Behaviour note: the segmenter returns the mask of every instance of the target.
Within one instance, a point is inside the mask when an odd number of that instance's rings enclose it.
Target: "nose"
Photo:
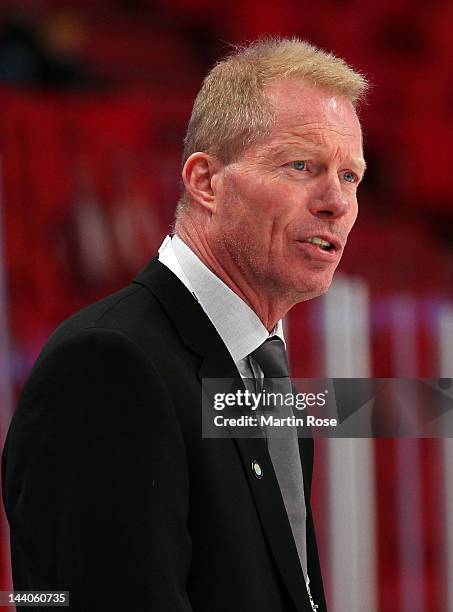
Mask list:
[[[318,183],[310,199],[308,207],[311,213],[317,217],[332,218],[339,218],[345,215],[352,207],[354,198],[342,187],[339,176],[324,176],[322,180]]]

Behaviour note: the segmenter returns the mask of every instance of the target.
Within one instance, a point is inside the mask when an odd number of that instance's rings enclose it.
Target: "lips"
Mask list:
[[[323,250],[328,251],[332,250],[334,248],[332,244],[329,242],[322,239],[318,237],[312,237],[314,238],[309,238],[305,241],[312,244],[317,245]]]
[[[338,238],[337,238],[331,234],[321,233],[314,233],[306,237],[299,239],[298,242],[305,243],[312,245],[316,247],[325,252],[331,253],[340,251],[342,249],[342,245]]]

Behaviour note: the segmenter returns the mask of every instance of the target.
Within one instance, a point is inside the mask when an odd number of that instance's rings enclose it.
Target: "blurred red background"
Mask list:
[[[307,4],[289,0],[246,0],[214,4],[205,0],[52,0],[3,0],[0,9],[0,434],[3,441],[17,395],[48,333],[74,310],[126,284],[154,253],[171,225],[179,190],[179,170],[183,138],[193,99],[205,72],[228,49],[228,45],[266,34],[296,35],[343,57],[371,80],[372,90],[361,112],[369,170],[359,192],[360,215],[343,260],[337,284],[328,297],[295,307],[287,321],[293,372],[296,376],[400,376],[433,378],[453,375],[453,184],[447,147],[453,136],[453,3],[439,0],[429,3],[406,0],[323,0]],[[345,451],[319,441],[314,507],[331,611],[430,612],[453,611],[453,529],[452,450],[447,440],[370,440],[349,447],[344,474],[334,472],[334,458]],[[7,524],[3,515],[0,525],[0,591],[10,588]],[[345,549],[345,534],[351,531],[362,536]],[[337,325],[350,334],[342,337]]]

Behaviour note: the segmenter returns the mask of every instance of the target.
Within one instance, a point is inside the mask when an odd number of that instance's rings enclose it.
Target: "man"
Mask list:
[[[183,172],[184,192],[177,211],[174,237],[165,239],[158,255],[130,286],[73,316],[55,332],[36,363],[13,419],[4,452],[4,501],[11,527],[12,564],[15,590],[69,590],[72,610],[117,609],[160,612],[285,612],[326,610],[310,505],[313,441],[289,438],[282,444],[271,437],[208,439],[201,435],[202,379],[232,378],[242,390],[250,377],[259,386],[262,376],[288,377],[280,320],[295,303],[318,296],[328,289],[357,214],[356,190],[364,171],[361,131],[355,107],[367,84],[341,60],[298,40],[261,40],[235,52],[212,69],[197,96],[186,136]]]

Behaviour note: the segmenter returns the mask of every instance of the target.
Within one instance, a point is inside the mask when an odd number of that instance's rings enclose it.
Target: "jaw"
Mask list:
[[[297,303],[309,300],[320,296],[327,292],[331,284],[336,266],[332,266],[314,269],[300,266],[299,269],[294,269],[294,264],[277,269],[268,268],[259,275],[254,276],[255,293],[264,301],[268,302],[270,309],[284,313],[279,318]]]
[[[269,278],[279,278],[279,291],[281,295],[286,293],[296,303],[317,297],[325,293],[329,288],[332,282],[334,274],[340,260],[338,256],[329,261],[313,258],[302,253],[298,249],[294,252],[288,253],[286,257],[282,258],[279,266],[269,270]]]

